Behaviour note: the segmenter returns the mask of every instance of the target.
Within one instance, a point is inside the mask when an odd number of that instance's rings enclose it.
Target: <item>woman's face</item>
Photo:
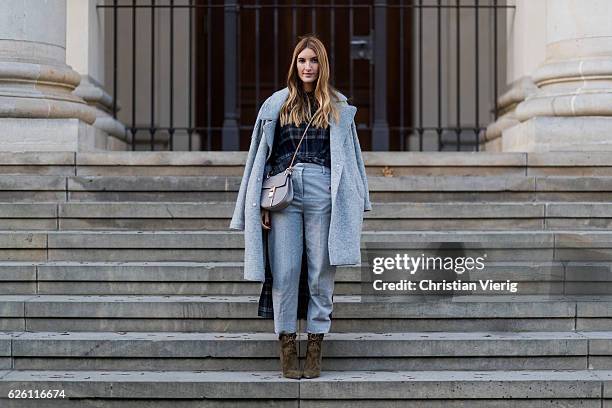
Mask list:
[[[298,54],[297,61],[297,68],[298,74],[300,78],[304,84],[304,88],[308,91],[314,90],[314,85],[318,77],[318,73],[319,66],[317,57],[314,51],[310,48],[306,48]]]

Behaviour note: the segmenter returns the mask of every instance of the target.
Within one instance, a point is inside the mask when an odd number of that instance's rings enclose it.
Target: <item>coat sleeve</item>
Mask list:
[[[245,210],[246,192],[251,172],[260,141],[261,137],[260,126],[261,128],[261,122],[260,117],[265,104],[260,109],[257,116],[251,138],[250,146],[245,165],[244,171],[239,190],[232,218],[229,227],[231,229],[240,230],[244,230],[245,226]]]
[[[351,131],[353,138],[353,143],[355,151],[355,155],[359,172],[363,183],[364,189],[364,211],[371,211],[372,208],[369,196],[369,190],[367,176],[360,146],[359,138],[358,137],[354,120],[353,119],[351,126]]]

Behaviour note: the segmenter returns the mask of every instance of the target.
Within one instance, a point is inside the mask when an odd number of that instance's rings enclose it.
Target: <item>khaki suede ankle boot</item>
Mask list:
[[[315,378],[320,376],[321,367],[322,363],[322,354],[321,350],[324,333],[319,333],[315,334],[311,333],[308,333],[308,338],[306,360],[303,373],[303,378]]]
[[[280,357],[282,373],[284,377],[289,378],[297,379],[301,378],[302,373],[299,367],[299,363],[296,346],[296,333],[282,333],[279,335],[280,345]]]

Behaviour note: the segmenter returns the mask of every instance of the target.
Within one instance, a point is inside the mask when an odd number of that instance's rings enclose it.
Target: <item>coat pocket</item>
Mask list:
[[[364,186],[358,172],[354,171],[351,171],[351,178],[353,186],[353,188],[362,199],[363,199],[365,195]]]

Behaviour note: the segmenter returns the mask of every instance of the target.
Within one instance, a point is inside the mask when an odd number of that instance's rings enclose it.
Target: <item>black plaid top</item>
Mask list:
[[[281,127],[279,118],[276,125],[272,151],[269,161],[272,167],[269,175],[274,175],[282,172],[288,167],[308,122],[303,123],[298,127],[292,124],[288,124]],[[328,125],[326,128],[314,128],[312,122],[305,135],[299,150],[294,161],[294,165],[300,162],[307,162],[319,164],[331,168],[330,140],[330,130]],[[318,106],[313,92],[305,94],[310,98],[311,104],[311,113],[314,114]]]

